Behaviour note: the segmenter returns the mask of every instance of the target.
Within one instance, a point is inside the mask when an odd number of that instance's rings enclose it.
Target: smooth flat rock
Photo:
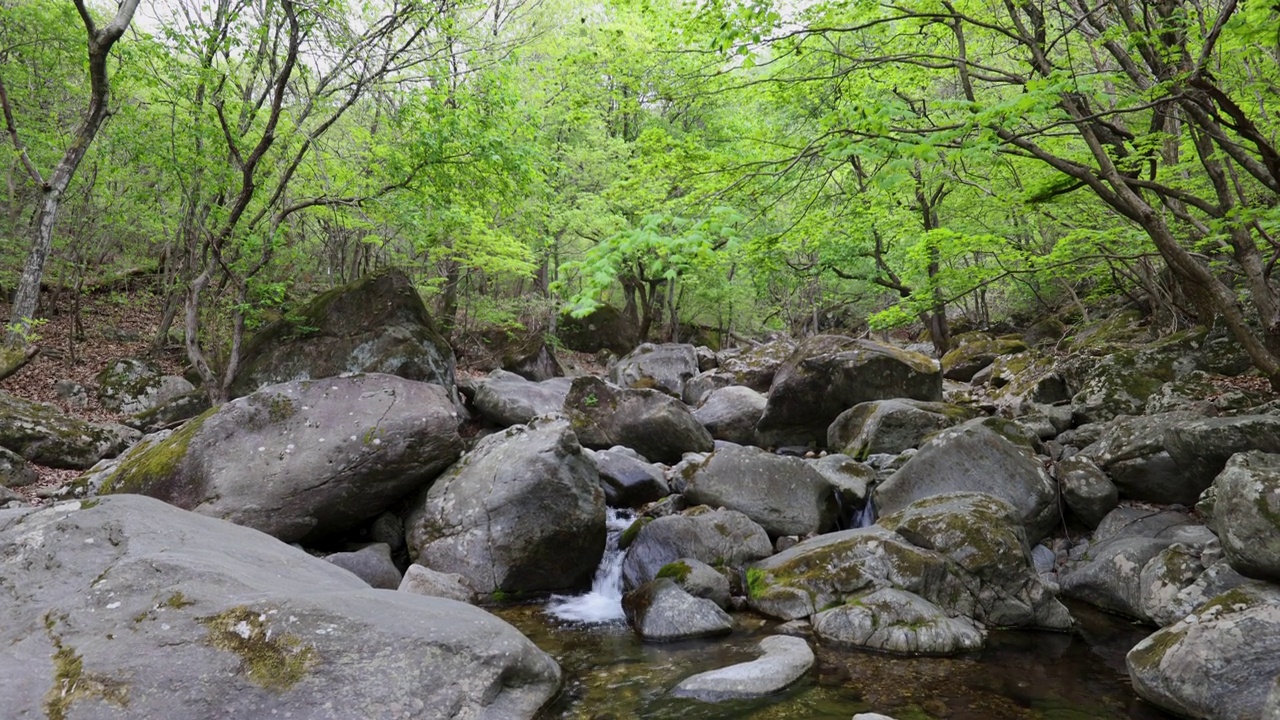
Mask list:
[[[758,643],[762,656],[752,661],[694,675],[680,682],[672,692],[673,696],[691,698],[707,702],[762,697],[782,690],[802,677],[814,664],[815,656],[807,641],[797,637],[785,636],[771,636]]]

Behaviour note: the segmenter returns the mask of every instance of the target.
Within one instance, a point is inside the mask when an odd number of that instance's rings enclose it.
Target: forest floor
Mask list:
[[[147,356],[163,313],[162,300],[146,289],[127,289],[86,294],[81,299],[79,333],[73,333],[76,318],[70,300],[64,300],[49,310],[47,321],[34,329],[41,352],[20,371],[0,382],[0,390],[28,400],[50,404],[73,416],[94,422],[119,422],[124,417],[105,409],[97,402],[95,377],[114,359]],[[13,489],[34,504],[41,504],[48,492],[82,473],[77,470],[63,470],[32,464],[41,479],[31,486]],[[168,373],[182,375],[182,347],[172,346],[159,355],[150,357]],[[56,385],[64,380],[80,384],[87,389],[88,404],[79,408],[59,395]],[[8,305],[0,302],[0,317],[9,318]]]

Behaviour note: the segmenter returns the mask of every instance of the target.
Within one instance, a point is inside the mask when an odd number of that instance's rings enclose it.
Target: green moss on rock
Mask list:
[[[203,424],[216,410],[211,410],[200,416],[189,421],[164,439],[132,452],[118,464],[114,471],[103,483],[99,494],[128,493],[152,495],[160,487],[174,480],[187,453],[189,443],[199,431]]]
[[[263,688],[280,692],[289,690],[301,680],[320,658],[314,647],[305,644],[297,637],[287,633],[271,632],[267,624],[268,615],[242,606],[237,606],[216,615],[198,619],[208,631],[207,641],[218,649],[233,653],[241,658],[240,672],[251,682]]]
[[[128,703],[128,687],[124,684],[84,672],[83,657],[70,646],[65,644],[60,636],[55,632],[57,621],[51,614],[45,614],[44,619],[46,633],[55,650],[52,659],[54,670],[53,682],[44,699],[44,709],[48,720],[65,720],[73,704],[78,700],[98,698],[120,707],[126,707]]]
[[[678,583],[682,583],[686,580],[692,570],[687,563],[678,560],[662,566],[656,574],[655,578],[670,578]]]

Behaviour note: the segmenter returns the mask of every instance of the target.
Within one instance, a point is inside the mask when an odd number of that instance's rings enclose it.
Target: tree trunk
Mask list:
[[[106,64],[110,50],[128,26],[140,0],[121,0],[112,22],[99,31],[82,0],[73,0],[87,31],[88,62],[91,91],[89,107],[67,150],[47,181],[43,179],[29,159],[20,141],[7,96],[0,83],[0,99],[9,135],[32,177],[41,187],[43,196],[31,248],[27,258],[12,307],[6,343],[13,346],[22,346],[28,343],[31,322],[36,316],[44,267],[52,249],[54,224],[61,199],[108,113],[109,85]]]

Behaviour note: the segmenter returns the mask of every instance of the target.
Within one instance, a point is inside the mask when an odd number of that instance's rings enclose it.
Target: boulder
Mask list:
[[[683,470],[685,480],[684,495],[691,503],[726,508],[743,513],[773,536],[788,535],[805,535],[823,532],[831,528],[837,518],[838,508],[830,483],[801,458],[780,456],[755,447],[726,444],[720,446],[701,463],[690,465]]]
[[[990,494],[1011,504],[1018,512],[1030,542],[1039,542],[1059,520],[1056,486],[1046,472],[1043,464],[1017,436],[999,433],[1000,424],[992,425],[976,420],[939,432],[886,481],[877,488],[873,499],[882,514],[893,513],[920,499],[952,492],[976,492]]]
[[[1174,543],[1147,562],[1140,572],[1139,607],[1142,615],[1162,627],[1169,625],[1185,616],[1193,607],[1182,609],[1179,615],[1178,598],[1181,592],[1195,582],[1205,569],[1201,561],[1200,549],[1180,543]]]
[[[271,386],[213,409],[163,437],[157,433],[135,446],[122,460],[88,480],[101,494],[132,493],[148,495],[195,512],[254,528],[286,541],[310,541],[355,527],[429,482],[458,457],[462,448],[453,404],[442,387],[388,375],[370,374],[313,381],[297,381]]]
[[[700,406],[693,411],[693,417],[704,426],[714,439],[745,445],[752,444],[756,441],[755,427],[762,415],[767,401],[765,396],[749,388],[741,386],[730,386],[710,391],[704,397]]]
[[[139,432],[121,425],[90,423],[64,413],[50,405],[27,401],[0,390],[0,445],[30,461],[50,467],[69,469],[88,469],[102,459],[113,457],[128,447],[141,436]]]
[[[1022,339],[1005,337],[997,338],[981,332],[970,332],[953,337],[953,346],[940,360],[944,378],[965,382],[970,381],[977,372],[990,365],[998,356],[1015,354],[1027,350],[1027,346]]]
[[[352,573],[374,588],[396,590],[400,585],[403,577],[392,559],[390,546],[383,543],[374,543],[358,550],[333,553],[324,557],[325,560]]]
[[[609,380],[616,385],[627,388],[657,389],[677,398],[681,398],[685,382],[699,373],[697,354],[693,345],[670,343],[660,344],[644,343],[609,367]]]
[[[608,305],[602,305],[578,317],[568,313],[562,313],[558,318],[556,334],[561,345],[570,350],[587,353],[595,353],[604,349],[620,355],[632,350],[639,340],[637,324],[633,318],[629,318],[616,308]]]
[[[1185,377],[1197,368],[1199,337],[1196,333],[1176,333],[1156,343],[1108,353],[1099,360],[1091,358],[1079,390],[1072,399],[1073,414],[1077,424],[1109,420],[1120,415],[1138,415],[1143,412],[1150,397],[1159,391],[1165,383]]]
[[[476,601],[476,591],[462,575],[455,573],[444,573],[433,570],[413,562],[407,569],[397,590],[420,595],[445,598],[461,602],[472,603]]]
[[[199,416],[211,408],[211,402],[206,392],[197,389],[166,401],[124,419],[124,424],[145,434],[149,434],[174,427],[189,419]]]
[[[714,510],[701,505],[676,515],[663,516],[649,521],[640,518],[622,537],[622,546],[627,548],[623,569],[624,587],[635,588],[655,578],[662,567],[683,558],[692,558],[735,573],[748,563],[772,555],[773,549],[766,531],[742,513],[725,509]]]
[[[1030,413],[1040,406],[1052,406],[1057,403],[1070,400],[1071,394],[1068,381],[1055,358],[1035,351],[997,357],[990,367],[990,378],[987,384],[993,388],[991,399],[997,410],[1004,414],[1016,417]],[[978,384],[975,376],[974,385]]]
[[[744,386],[762,393],[768,392],[778,371],[794,352],[797,344],[791,339],[778,339],[748,348],[723,351],[718,355],[718,369],[730,380],[729,384]]]
[[[951,618],[938,606],[914,594],[891,588],[885,588],[848,599],[845,604],[817,613],[812,619],[815,636],[820,642],[841,647],[858,647],[899,654],[920,655],[947,655],[981,649],[985,640],[985,632],[970,619],[962,617]]]
[[[897,454],[909,448],[917,448],[929,435],[978,416],[976,411],[945,403],[925,402],[904,399],[876,401],[861,403],[840,414],[828,428],[826,438],[827,447],[832,451],[863,458],[872,454],[887,453]]]
[[[1232,567],[1245,576],[1274,581],[1280,580],[1280,455],[1251,451],[1233,455],[1223,471],[1214,481],[1216,499],[1213,511],[1223,552]]]
[[[1065,596],[1084,601],[1106,610],[1149,622],[1155,621],[1143,607],[1143,571],[1150,562],[1171,546],[1180,542],[1197,551],[1212,539],[1212,534],[1184,513],[1174,511],[1154,512],[1122,507],[1113,511],[1100,523],[1086,552],[1060,571],[1060,586]],[[1148,577],[1148,591],[1152,579]]]
[[[502,427],[527,423],[537,416],[561,412],[572,381],[567,378],[554,378],[538,382],[532,382],[517,374],[501,370],[494,370],[485,378],[474,383],[471,400],[476,409],[484,418]]]
[[[391,374],[409,380],[440,384],[456,402],[454,355],[445,338],[437,331],[414,285],[402,271],[390,270],[367,276],[319,295],[304,306],[259,331],[245,344],[231,392],[234,397],[246,395],[268,385],[288,381],[325,378],[355,372]]]
[[[1214,404],[1209,398],[1219,393],[1218,388],[1210,381],[1209,376],[1201,371],[1194,371],[1183,377],[1163,384],[1147,398],[1143,413],[1149,415],[1179,411],[1187,411],[1199,414],[1216,414]]]
[[[1065,631],[1074,627],[1071,615],[1041,579],[1035,567],[1018,512],[1005,501],[983,493],[956,493],[923,499],[898,512],[881,518],[878,523],[918,547],[941,553],[960,568],[947,570],[962,579],[972,596],[972,605],[952,602],[947,605],[989,626],[1002,627],[1031,627]]]
[[[898,532],[880,525],[820,535],[751,565],[747,570],[748,602],[754,610],[785,621],[806,617],[874,590],[892,588],[915,594],[942,608],[949,615],[961,615],[991,625],[1065,630],[1073,626],[1070,616],[1036,575],[1020,528],[1012,521],[1013,509],[997,499],[969,493],[921,502],[904,512],[881,520]]]
[[[606,508],[594,462],[585,455],[565,420],[545,418],[486,437],[415,500],[405,526],[410,559],[436,571],[461,574],[482,595],[574,590],[587,586],[603,554],[606,540]]]
[[[1147,569],[1152,568],[1152,576],[1162,571],[1165,565],[1157,563],[1158,557],[1144,568],[1142,591],[1143,610],[1159,626],[1167,626],[1180,620],[1213,598],[1250,581],[1232,568],[1226,561],[1220,560],[1207,565],[1190,583],[1177,589],[1173,596],[1169,596],[1170,585],[1163,586],[1156,580],[1148,584]],[[1201,565],[1211,562],[1207,552],[1202,551],[1197,555]],[[1178,547],[1174,545],[1165,552],[1169,552]],[[1190,551],[1195,555],[1195,548]]]
[[[564,375],[564,369],[548,342],[546,333],[538,328],[520,328],[516,332],[500,326],[463,337],[464,346],[458,351],[459,361],[465,356],[467,367],[486,371],[501,370],[517,375],[533,382],[539,382]]]
[[[38,481],[38,475],[26,460],[16,453],[0,446],[0,487],[14,488],[30,485]]]
[[[730,598],[730,587],[727,577],[706,563],[694,558],[682,558],[665,565],[656,574],[656,578],[669,578],[691,595],[710,600],[723,609],[728,607]]]
[[[0,511],[0,546],[8,549],[0,563],[0,580],[6,615],[0,631],[0,670],[4,675],[6,717],[128,718],[301,717],[324,720],[370,717],[410,720],[449,707],[451,716],[495,719],[530,718],[558,692],[561,675],[555,662],[508,624],[476,608],[456,602],[373,589],[348,572],[254,530],[187,512],[146,497],[121,495],[21,511]]]
[[[595,460],[607,505],[611,507],[637,507],[660,499],[669,495],[671,491],[661,469],[651,463],[634,451],[622,446],[616,446],[607,450],[585,451]]]
[[[711,600],[691,596],[670,578],[658,578],[642,585],[624,596],[623,607],[627,619],[637,634],[645,641],[666,642],[729,634],[733,628],[733,619]]]
[[[751,661],[693,675],[680,682],[672,691],[672,696],[696,699],[703,702],[713,702],[764,697],[781,691],[803,677],[815,663],[815,657],[807,642],[801,638],[778,635],[764,638],[757,646],[761,656]]]
[[[194,386],[182,377],[164,375],[162,370],[155,362],[134,358],[120,358],[110,362],[95,378],[99,403],[108,411],[124,414],[135,414],[152,409],[195,390]]]
[[[678,462],[685,452],[709,452],[713,447],[713,439],[682,402],[656,390],[621,388],[590,376],[576,378],[565,401],[564,410],[582,445],[594,449],[604,449],[619,445],[631,448],[650,460],[672,464]]]
[[[1089,458],[1111,478],[1121,496],[1147,502],[1192,504],[1212,480],[1212,474],[1206,479],[1198,473],[1189,473],[1165,451],[1165,439],[1168,432],[1179,424],[1196,419],[1196,415],[1184,411],[1150,416],[1118,417],[1112,421],[1098,441],[1084,448],[1079,455]]]
[[[938,402],[942,397],[942,378],[935,361],[927,357],[870,341],[832,335],[817,335],[804,340],[775,374],[764,413],[757,426],[763,441],[777,445],[817,443],[825,442],[827,429],[841,412],[859,403],[881,399],[904,398]]]
[[[1077,455],[1059,462],[1057,466],[1057,479],[1065,505],[1082,523],[1091,528],[1097,527],[1104,517],[1118,505],[1118,491],[1115,485],[1090,457],[1083,455]]]
[[[868,499],[869,491],[877,478],[876,471],[869,465],[858,462],[853,458],[842,454],[830,454],[820,458],[806,461],[831,485],[840,501],[843,515],[847,515],[855,508],[862,508]]]
[[[1248,451],[1259,451],[1263,453],[1280,453],[1280,414],[1250,414],[1230,417],[1196,417],[1168,428],[1163,439],[1165,449],[1184,475],[1195,479],[1195,487],[1201,491],[1209,486],[1217,475],[1222,472],[1232,455]],[[1186,504],[1196,501],[1192,497]]]
[[[1127,655],[1126,662],[1135,691],[1145,700],[1180,716],[1216,720],[1238,720],[1242,718],[1263,718],[1264,707],[1280,673],[1280,587],[1252,582],[1230,590],[1196,609],[1193,613],[1139,642]]]

